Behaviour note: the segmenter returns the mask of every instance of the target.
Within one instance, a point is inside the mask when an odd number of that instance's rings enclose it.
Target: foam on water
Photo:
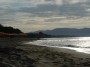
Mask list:
[[[28,44],[34,44],[44,46],[53,46],[65,48],[76,50],[76,51],[90,54],[90,37],[71,37],[67,38],[49,38],[35,41],[31,42],[28,42]]]

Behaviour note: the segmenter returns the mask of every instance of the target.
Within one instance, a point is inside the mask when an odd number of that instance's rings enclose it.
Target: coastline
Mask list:
[[[8,67],[6,66],[14,67],[12,66],[17,67],[90,67],[90,54],[82,53],[83,52],[78,52],[74,50],[60,47],[43,46],[39,45],[31,44],[22,44],[16,41],[19,41],[17,40],[22,41],[22,39],[6,39],[2,41],[2,38],[1,40],[1,44],[2,44],[0,48],[0,67]],[[29,41],[31,40],[27,39],[24,40],[27,42],[27,40]]]
[[[55,51],[59,53],[61,52],[68,53],[72,54],[78,57],[86,58],[90,58],[90,54],[82,52],[80,52],[74,49],[72,49],[65,47],[52,46],[39,45],[31,44],[25,44],[27,45],[40,47],[45,47],[52,51]]]
[[[34,45],[30,44],[27,44],[19,46],[17,48],[25,51],[26,52],[28,57],[35,60],[36,61],[34,65],[36,67],[90,67],[90,55],[88,54],[83,53],[79,52],[77,52],[74,50],[63,48],[50,47],[44,46]]]
[[[59,47],[50,47],[50,49],[52,49],[54,51],[60,52],[69,53],[77,57],[82,58],[90,58],[90,54],[81,52],[79,52],[75,50],[67,48]]]

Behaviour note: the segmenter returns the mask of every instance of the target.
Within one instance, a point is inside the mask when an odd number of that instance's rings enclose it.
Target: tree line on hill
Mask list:
[[[22,31],[18,29],[11,27],[7,27],[0,24],[0,32],[11,34],[17,34],[22,33]]]

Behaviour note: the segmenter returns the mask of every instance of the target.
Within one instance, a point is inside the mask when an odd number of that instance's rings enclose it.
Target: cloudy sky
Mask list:
[[[89,28],[90,26],[90,0],[0,0],[0,23],[6,26],[13,26],[13,27],[21,29],[24,32],[29,32],[33,31],[50,29],[59,28]]]

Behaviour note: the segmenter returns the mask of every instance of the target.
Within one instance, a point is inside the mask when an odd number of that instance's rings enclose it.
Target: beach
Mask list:
[[[6,39],[1,39],[0,46],[0,67],[90,67],[90,54],[82,53],[83,52],[78,52],[74,50],[69,49],[60,47],[58,47],[52,46],[54,47],[48,46],[43,46],[32,44],[22,44],[20,43],[21,41],[24,42],[30,41],[30,39],[28,39],[22,40],[22,38],[20,39],[15,38],[11,39],[12,38],[8,39],[10,38]]]
[[[74,50],[72,50],[64,48],[50,47],[44,46],[40,46],[28,44],[24,44],[26,45],[18,46],[17,48],[25,51],[28,57],[34,60],[35,60],[34,67],[90,67],[90,55],[88,54],[83,53],[79,52],[77,52]]]
[[[0,67],[90,67],[90,0],[0,0]]]

